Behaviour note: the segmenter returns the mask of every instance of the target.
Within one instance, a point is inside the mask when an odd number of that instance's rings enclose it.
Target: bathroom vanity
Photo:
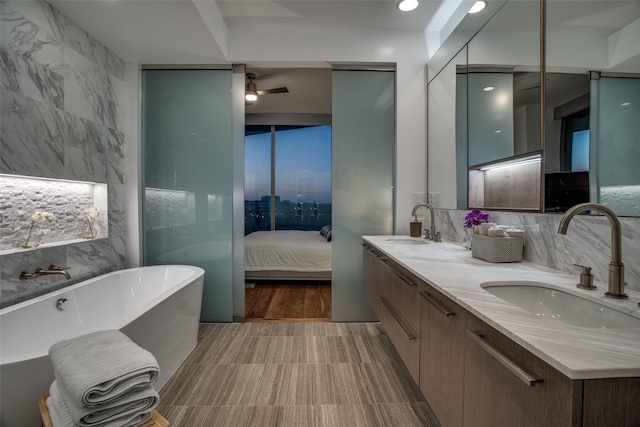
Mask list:
[[[470,251],[456,244],[438,243],[402,236],[364,236],[364,289],[367,298],[413,379],[443,426],[490,426],[507,425],[530,426],[640,426],[640,292],[628,289],[629,299],[621,301],[603,297],[607,284],[597,283],[598,291],[576,290],[578,277],[528,263],[492,264],[472,257]],[[586,319],[579,313],[561,313],[563,319],[516,305],[495,295],[494,287],[515,286],[519,288],[548,286],[546,299],[555,300],[558,295],[579,301],[577,312],[589,311]],[[603,314],[602,320],[589,320]]]

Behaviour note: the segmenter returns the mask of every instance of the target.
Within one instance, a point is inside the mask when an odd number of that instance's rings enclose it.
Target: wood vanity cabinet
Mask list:
[[[531,353],[471,314],[466,318],[464,370],[464,426],[578,426],[582,424],[582,381],[573,381]]]
[[[378,259],[380,253],[373,248],[366,244],[363,244],[363,288],[366,300],[367,300],[378,318],[380,320],[382,313],[382,301],[380,298],[382,295],[382,279],[381,281],[382,270],[384,267]]]
[[[442,426],[463,426],[464,357],[465,331],[465,321],[466,315],[464,309],[427,284],[423,283],[420,286],[421,314],[420,332],[421,336],[420,357],[420,389]]]
[[[509,426],[536,427],[577,426],[592,427],[609,426],[640,427],[640,378],[620,378],[572,380],[437,290],[373,247],[365,243],[363,268],[364,292],[400,357],[443,427]]]
[[[376,276],[372,279],[372,307],[377,306],[380,311],[378,315],[381,324],[416,384],[419,384],[420,321],[419,280],[405,269],[382,254],[376,258],[371,260],[376,267],[371,269],[369,274]]]

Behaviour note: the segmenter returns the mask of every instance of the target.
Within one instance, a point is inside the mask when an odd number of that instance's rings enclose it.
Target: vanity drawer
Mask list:
[[[384,296],[380,297],[382,309],[380,319],[382,326],[402,360],[414,381],[416,385],[419,384],[419,370],[420,338],[419,333],[398,310],[398,308]]]
[[[384,257],[379,257],[384,267],[381,269],[382,273],[382,287],[384,295],[397,307],[398,311],[404,315],[414,329],[418,329],[420,325],[420,304],[419,289],[420,281],[409,272],[392,261]]]

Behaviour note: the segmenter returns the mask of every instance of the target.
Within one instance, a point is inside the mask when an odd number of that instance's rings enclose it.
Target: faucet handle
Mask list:
[[[577,264],[573,264],[582,269],[580,276],[580,283],[576,285],[578,288],[588,290],[594,290],[598,288],[593,285],[593,276],[591,273],[592,268],[590,267]]]
[[[435,233],[434,242],[438,243],[436,242],[442,242],[441,237],[441,233],[439,232],[437,232]]]
[[[425,237],[424,238],[428,240],[431,240],[430,231],[430,230],[425,228],[424,230],[425,234]]]

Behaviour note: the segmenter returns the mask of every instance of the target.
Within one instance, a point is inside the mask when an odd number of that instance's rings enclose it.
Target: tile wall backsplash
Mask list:
[[[0,91],[0,173],[104,183],[108,186],[108,220],[109,238],[49,248],[43,248],[1,256],[0,281],[2,291],[0,305],[4,307],[107,272],[124,268],[126,256],[124,234],[124,138],[123,133],[124,105],[124,62],[90,35],[46,2],[30,1],[1,1],[0,6],[1,17],[0,38],[1,80]],[[72,281],[57,277],[42,277],[34,281],[19,282],[18,275],[22,270],[32,271],[36,268],[46,268],[50,264],[69,266]]]
[[[577,216],[571,221],[566,236],[556,233],[562,214],[552,214],[485,211],[490,215],[489,220],[500,224],[511,225],[526,231],[524,255],[524,260],[537,264],[578,275],[580,269],[573,264],[579,264],[592,267],[592,272],[596,280],[608,282],[608,266],[611,255],[611,230],[608,220],[602,216]],[[625,280],[628,287],[640,291],[640,218],[621,217],[623,262],[625,266]],[[464,236],[463,223],[464,217],[469,211],[455,210],[436,210],[436,225],[444,239],[461,242]]]

